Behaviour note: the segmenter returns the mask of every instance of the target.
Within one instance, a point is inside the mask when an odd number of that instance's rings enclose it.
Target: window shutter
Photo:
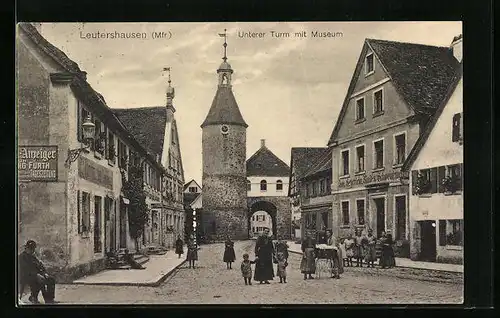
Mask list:
[[[418,177],[418,171],[416,170],[414,170],[411,172],[412,176],[412,195],[415,195],[416,193],[416,188]]]
[[[437,193],[437,182],[438,184],[437,175],[437,168],[434,168],[430,169],[430,182],[431,184],[430,193]]]
[[[452,142],[458,142],[460,139],[460,129],[461,131],[460,125],[461,119],[461,115],[462,114],[458,113],[453,116],[452,125]]]
[[[81,105],[79,101],[77,101],[77,137],[78,141],[82,141],[82,119],[83,113],[82,115],[83,110]]]
[[[441,246],[445,246],[446,244],[446,220],[439,220],[439,245]]]
[[[80,233],[81,233],[82,226],[81,225],[81,192],[79,191],[77,191],[77,224],[78,228],[77,232]]]

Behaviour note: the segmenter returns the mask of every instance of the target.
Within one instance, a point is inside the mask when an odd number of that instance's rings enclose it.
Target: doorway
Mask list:
[[[98,196],[95,196],[94,201],[95,205],[94,222],[94,253],[102,253],[102,239],[101,241],[102,223],[101,221],[102,217],[101,215],[102,211],[102,198]]]
[[[436,260],[436,225],[435,221],[422,221],[418,223],[420,223],[421,237],[421,246],[420,259],[423,261],[432,261],[432,262]]]
[[[120,210],[120,248],[126,248],[127,246],[127,208],[128,206],[122,202]]]
[[[105,237],[106,252],[114,251],[115,249],[115,241],[114,234],[115,234],[113,230],[114,228],[112,224],[112,216],[113,200],[107,197],[105,198],[104,211],[104,215],[105,233],[104,237]]]
[[[380,237],[383,231],[385,231],[385,220],[386,218],[385,213],[386,215],[385,208],[385,198],[381,197],[383,198],[374,198],[373,200],[375,205],[376,219],[376,228],[377,232],[376,233],[377,237]]]

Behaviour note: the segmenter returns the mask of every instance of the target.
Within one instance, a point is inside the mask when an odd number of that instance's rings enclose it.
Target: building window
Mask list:
[[[363,199],[359,199],[357,200],[356,201],[357,214],[358,224],[360,225],[364,225],[365,223],[365,200]]]
[[[265,221],[266,217],[265,215],[262,215],[261,218],[262,221]]]
[[[345,150],[341,152],[342,160],[342,175],[345,176],[349,175],[349,150]]]
[[[326,183],[327,193],[330,194],[331,192],[331,179],[329,178],[327,178]]]
[[[187,190],[191,193],[196,193],[197,191],[197,187],[189,187],[189,190]]]
[[[309,185],[308,183],[304,183],[304,187],[303,185],[304,190],[304,194],[306,198],[308,198],[310,194],[309,189]]]
[[[81,215],[80,228],[79,233],[88,233],[90,230],[90,194],[86,192],[82,192],[81,195]]]
[[[446,220],[439,220],[439,246],[446,246]]]
[[[446,229],[446,245],[457,246],[463,246],[463,220],[461,219],[455,219],[451,220],[447,220]]]
[[[360,120],[365,118],[365,105],[364,98],[363,98],[356,100],[356,120]]]
[[[101,253],[102,251],[101,233],[102,223],[101,215],[102,207],[102,198],[99,196],[95,196],[94,199],[94,208],[95,206],[94,213],[94,253]]]
[[[374,169],[384,168],[384,142],[383,140],[379,140],[379,141],[374,142]]]
[[[252,232],[255,232],[255,227],[252,227]]]
[[[113,133],[109,132],[108,135],[108,160],[113,163],[115,163],[116,152],[115,149],[115,139]]]
[[[396,228],[395,239],[398,240],[405,240],[406,238],[406,203],[406,197],[407,196],[404,195],[400,196],[396,196],[395,199],[395,210],[397,225],[396,223]]]
[[[317,182],[312,182],[312,196],[316,196],[317,194]]]
[[[283,182],[280,180],[279,179],[276,183],[276,190],[278,191],[282,191],[283,189]]]
[[[263,191],[267,191],[267,184],[266,180],[261,180],[260,183],[260,190]]]
[[[365,74],[371,74],[373,71],[374,73],[374,60],[373,53],[366,55],[366,61]]]
[[[395,156],[394,160],[396,165],[399,164],[403,164],[405,160],[406,154],[406,134],[403,133],[398,135],[394,137],[395,147],[396,151],[395,152]]]
[[[349,225],[349,201],[343,201],[341,202],[342,218],[342,224],[345,225]]]
[[[101,155],[105,155],[104,154],[106,147],[105,128],[103,124],[99,119],[95,118],[94,122],[95,126],[95,134],[94,139],[95,137],[94,146],[94,150]]]
[[[384,107],[383,106],[383,92],[384,91],[380,90],[374,93],[374,114],[377,114],[383,112]]]
[[[438,193],[438,168],[425,169],[417,171],[412,171],[412,193],[416,195]]]
[[[325,194],[326,190],[326,184],[325,179],[321,179],[323,180],[320,180],[320,194]]]
[[[461,125],[462,121],[462,114],[460,113],[458,113],[454,115],[452,121],[452,142],[460,142],[462,139],[462,129]]]
[[[83,141],[83,124],[89,115],[92,121],[92,114],[81,105],[79,101],[77,106],[78,110],[78,120],[77,135],[78,141]]]
[[[356,162],[357,166],[356,168],[358,173],[361,172],[365,171],[365,146],[363,145],[356,147]]]
[[[127,156],[127,152],[126,145],[120,140],[118,140],[118,154],[119,158],[118,160],[118,164],[120,168],[127,169],[127,160],[128,160]]]

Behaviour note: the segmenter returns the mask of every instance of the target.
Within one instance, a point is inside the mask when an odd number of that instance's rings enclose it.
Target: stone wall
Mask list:
[[[273,211],[265,211],[270,214],[273,219],[273,223],[276,219],[276,235],[281,237],[284,239],[290,239],[291,235],[291,211],[289,199],[288,197],[264,197],[252,197],[247,199],[248,205],[248,218],[250,218],[255,211],[251,212],[251,206],[261,201],[268,202],[272,204],[276,207],[276,213]]]

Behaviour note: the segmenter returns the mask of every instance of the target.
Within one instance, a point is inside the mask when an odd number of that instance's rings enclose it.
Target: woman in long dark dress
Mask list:
[[[194,240],[194,238],[190,238],[187,245],[188,245],[187,259],[189,263],[189,268],[195,268],[195,261],[198,260],[197,246]]]
[[[266,228],[261,236],[257,239],[255,247],[256,263],[254,276],[254,280],[261,283],[270,284],[268,280],[273,280],[274,276],[273,263],[273,258],[275,253],[273,244],[272,240],[269,236],[269,230],[270,229]]]
[[[227,269],[232,269],[232,262],[236,261],[235,260],[234,242],[232,242],[232,241],[229,235],[228,234],[227,239],[225,242],[225,249],[223,257],[223,261],[226,263],[227,267]]]
[[[178,254],[178,258],[180,258],[183,253],[183,247],[184,243],[180,237],[180,235],[179,235],[175,243],[175,253]]]
[[[308,235],[302,243],[301,248],[303,253],[303,257],[300,266],[301,271],[304,275],[304,280],[309,279],[315,279],[312,275],[316,272],[315,251],[315,244],[313,239]]]
[[[388,236],[386,232],[384,231],[383,230],[382,235],[380,240],[381,244],[381,251],[380,264],[381,268],[391,267],[390,266],[392,262],[391,258],[392,242],[392,236]]]

